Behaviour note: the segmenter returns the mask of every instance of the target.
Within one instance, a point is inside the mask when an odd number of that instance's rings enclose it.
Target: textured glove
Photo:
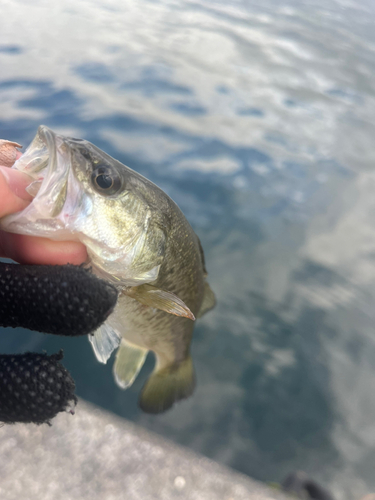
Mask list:
[[[60,335],[76,336],[88,334],[96,330],[105,320],[114,309],[117,299],[117,291],[113,286],[97,278],[87,270],[79,266],[34,266],[0,263],[0,327],[22,327],[42,332]],[[75,386],[73,378],[60,362],[63,356],[62,351],[57,354],[51,355],[31,353],[8,355],[0,355],[0,422],[7,423],[23,422],[48,423],[59,412],[69,410],[72,414],[77,400],[74,394]]]

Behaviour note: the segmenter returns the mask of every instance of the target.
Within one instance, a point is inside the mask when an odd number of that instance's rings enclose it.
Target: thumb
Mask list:
[[[0,139],[0,164],[7,167],[11,167],[14,163],[22,154],[15,148],[22,148],[22,146],[15,142]]]
[[[26,191],[26,187],[32,182],[32,178],[26,174],[9,168],[0,166],[0,217],[19,211],[24,209],[32,199],[32,196]]]
[[[15,148],[22,146],[14,142],[4,140],[0,140],[0,217],[19,211],[25,208],[32,197],[27,193],[26,188],[33,180],[28,175],[16,170],[10,169],[13,164],[22,154]]]

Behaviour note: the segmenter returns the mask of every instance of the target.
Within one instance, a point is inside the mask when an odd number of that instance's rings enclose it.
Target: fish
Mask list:
[[[27,174],[32,178],[27,190],[33,197],[32,202],[21,212],[9,215],[0,220],[0,228],[9,232],[46,237],[55,240],[78,240],[86,246],[88,257],[86,265],[99,277],[113,284],[118,289],[119,297],[114,310],[103,325],[88,337],[98,362],[105,363],[117,348],[113,369],[115,381],[119,387],[126,389],[132,385],[143,365],[149,350],[155,354],[155,366],[140,392],[139,405],[144,412],[156,414],[166,411],[177,402],[190,396],[196,387],[195,375],[190,349],[195,320],[213,308],[216,302],[215,296],[207,281],[207,272],[203,250],[199,239],[177,204],[162,190],[149,180],[110,156],[88,141],[61,135],[41,124],[35,137],[21,158],[11,167]]]

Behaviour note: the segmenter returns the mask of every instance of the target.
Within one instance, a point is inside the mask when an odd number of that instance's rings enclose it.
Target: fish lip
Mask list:
[[[52,170],[51,167],[56,168],[57,149],[56,144],[57,135],[45,125],[40,125],[37,130],[36,134],[24,153],[14,164],[12,168],[28,174],[35,180],[44,180]]]
[[[51,173],[56,170],[57,164],[57,151],[56,140],[58,135],[45,125],[39,125],[37,132],[36,137],[42,140],[47,147],[48,155],[48,171],[46,171],[44,177],[48,176]],[[34,140],[31,145],[32,147]]]
[[[62,233],[67,227],[69,220],[64,212],[64,217],[60,216],[64,208],[67,197],[67,185],[70,172],[70,154],[64,137],[57,134],[46,126],[40,125],[35,136],[23,155],[17,161],[12,168],[28,174],[33,179],[26,189],[33,197],[31,203],[22,211],[8,216],[2,219],[1,226],[6,230],[23,234],[34,234],[35,224],[39,224],[38,235],[55,239],[67,239],[62,237]],[[28,227],[31,223],[34,228]]]
[[[43,138],[46,145],[48,149],[49,154],[51,155],[51,152],[55,157],[56,155],[56,144],[54,138],[58,135],[54,133],[51,129],[44,125],[40,125],[38,128],[36,137],[40,136],[39,137]]]

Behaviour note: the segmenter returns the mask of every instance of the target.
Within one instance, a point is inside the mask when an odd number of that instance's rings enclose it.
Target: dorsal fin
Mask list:
[[[205,263],[205,257],[202,245],[198,236],[196,236],[198,241],[198,244],[200,252],[201,259],[203,270],[204,277],[207,277],[208,275],[208,274]]]
[[[214,294],[210,286],[206,281],[205,284],[204,294],[201,306],[197,315],[197,319],[203,316],[204,314],[216,306],[216,299]]]

